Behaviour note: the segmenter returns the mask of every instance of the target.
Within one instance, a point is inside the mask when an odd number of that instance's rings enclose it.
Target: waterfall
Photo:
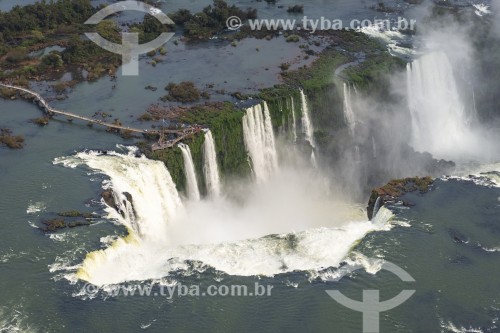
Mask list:
[[[199,200],[200,196],[197,179],[194,165],[191,153],[189,146],[181,143],[178,145],[181,150],[183,157],[185,173],[187,186],[187,193],[189,198],[195,200]]]
[[[307,98],[304,93],[302,89],[300,91],[302,106],[302,129],[306,139],[310,144],[314,149],[315,147],[314,134],[314,130],[310,117],[310,113]]]
[[[290,103],[292,118],[292,130],[293,142],[295,143],[297,140],[297,130],[296,121],[295,108],[295,104],[293,96],[291,96]]]
[[[354,156],[355,164],[361,164],[361,154],[359,145],[355,145],[354,150]]]
[[[147,268],[145,254],[141,252],[135,257],[132,255],[149,244],[160,244],[167,245],[171,242],[168,232],[177,217],[184,215],[184,209],[175,185],[163,162],[149,160],[144,157],[136,158],[133,153],[127,155],[109,152],[105,155],[101,155],[91,152],[85,152],[69,157],[56,160],[55,164],[61,164],[73,168],[81,165],[85,165],[98,172],[109,176],[109,181],[104,182],[104,188],[113,190],[115,202],[123,214],[118,214],[114,208],[108,207],[109,217],[117,220],[127,228],[129,236],[117,239],[113,245],[104,250],[99,250],[89,253],[76,274],[77,277],[98,285],[136,279],[140,278]],[[126,213],[123,208],[128,208]]]
[[[349,132],[352,138],[354,135],[355,127],[356,125],[356,121],[354,112],[352,104],[351,93],[351,87],[346,83],[344,83],[344,98],[343,107],[344,117],[347,127],[348,125]]]
[[[376,219],[376,216],[381,207],[382,198],[379,196],[378,196],[374,205],[372,215],[372,221],[375,217]]]
[[[207,190],[209,195],[213,197],[218,197],[221,191],[220,176],[218,168],[216,151],[213,136],[210,130],[206,130],[204,137],[205,139],[203,147],[204,167],[204,173],[206,185]]]
[[[376,137],[372,136],[372,148],[373,158],[376,159],[377,157],[377,148],[375,138]]]
[[[313,167],[317,168],[317,162],[314,149],[316,148],[314,137],[314,130],[313,125],[311,121],[309,108],[307,98],[302,89],[300,91],[301,96],[302,112],[302,125],[303,133],[305,134],[305,138],[309,143],[313,149],[311,156],[311,163]]]
[[[450,61],[444,52],[434,52],[423,56],[407,66],[407,81],[408,103],[412,121],[411,145],[418,151],[427,151],[439,158],[454,158],[453,153],[473,153],[478,147],[477,140],[468,125],[468,117],[457,86]]]
[[[72,156],[56,159],[54,163],[73,168],[83,165],[91,169],[93,179],[96,172],[107,176],[102,187],[112,190],[123,203],[122,209],[130,209],[128,214],[120,214],[113,208],[118,202],[107,207],[108,217],[116,220],[127,228],[129,236],[116,238],[111,244],[106,242],[106,248],[88,253],[82,264],[77,266],[72,264],[64,268],[69,272],[65,277],[71,281],[84,280],[104,289],[109,285],[118,283],[161,279],[170,275],[185,274],[192,277],[193,272],[204,272],[207,265],[230,275],[249,276],[272,275],[296,271],[322,271],[327,267],[337,266],[346,256],[355,244],[369,232],[382,229],[386,225],[380,210],[373,223],[366,221],[364,212],[357,207],[350,207],[338,201],[319,185],[324,180],[305,177],[298,173],[277,172],[267,183],[257,186],[250,184],[241,190],[245,193],[244,205],[220,197],[215,201],[187,201],[185,209],[168,171],[162,162],[135,157],[133,152],[127,155],[110,152],[104,155],[85,151]],[[257,107],[248,112],[248,119],[263,112]],[[203,262],[193,266],[191,262]]]
[[[274,134],[268,107],[266,101],[262,105],[258,104],[246,110],[246,114],[243,118],[243,124],[244,142],[250,158],[253,172],[256,178],[259,183],[266,181],[272,173],[276,170],[278,165]]]

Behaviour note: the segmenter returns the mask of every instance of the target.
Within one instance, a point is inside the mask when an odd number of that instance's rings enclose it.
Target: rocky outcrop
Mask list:
[[[434,181],[431,177],[415,177],[409,178],[391,180],[387,184],[372,191],[369,201],[367,209],[368,218],[371,220],[376,212],[375,210],[379,209],[383,204],[390,202],[400,202],[404,205],[409,206],[413,204],[400,199],[400,197],[407,193],[418,191],[421,193],[425,193],[429,191],[430,187]]]
[[[101,195],[103,199],[106,204],[107,205],[117,210],[118,210],[118,208],[114,198],[113,191],[110,189],[102,192]]]
[[[46,233],[52,233],[62,229],[69,228],[73,228],[81,226],[86,226],[91,225],[94,218],[99,218],[99,215],[87,212],[81,212],[74,210],[70,210],[68,211],[56,213],[57,217],[50,218],[42,220],[41,222],[43,226],[40,227],[41,230]],[[54,213],[50,213],[50,215],[54,216]]]

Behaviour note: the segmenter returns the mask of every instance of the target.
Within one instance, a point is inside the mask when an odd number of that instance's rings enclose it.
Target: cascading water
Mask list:
[[[204,173],[207,190],[209,195],[213,197],[217,197],[220,196],[221,191],[220,176],[217,162],[217,158],[214,139],[212,134],[210,130],[206,130],[204,137],[205,141],[203,147],[204,167]]]
[[[344,118],[349,130],[351,137],[353,137],[355,132],[356,120],[354,110],[352,105],[351,92],[351,87],[346,83],[344,83],[344,99],[343,108]]]
[[[297,128],[295,110],[295,102],[293,97],[294,96],[290,97],[290,104],[292,119],[292,130],[293,142],[296,142],[297,140]]]
[[[314,130],[313,125],[311,121],[309,108],[307,98],[303,90],[300,90],[302,109],[302,128],[304,135],[305,133],[305,138],[309,143],[313,149],[311,153],[311,162],[314,167],[317,167],[317,162],[315,153],[314,149],[316,148],[314,137]]]
[[[187,188],[188,197],[193,200],[200,200],[200,194],[196,174],[191,152],[189,146],[181,143],[178,145],[181,150],[183,157],[185,173],[186,178]]]
[[[246,114],[243,118],[243,129],[245,145],[251,160],[252,169],[258,183],[265,182],[269,177],[273,173],[277,170],[278,165],[277,154],[273,129],[269,111],[266,101],[246,110]]]
[[[432,153],[436,158],[459,158],[465,155],[474,155],[480,147],[478,139],[468,124],[469,120],[465,107],[458,90],[454,75],[452,66],[445,52],[433,52],[423,56],[407,66],[407,77],[408,105],[411,113],[412,123],[412,130],[411,145],[418,151],[424,151]]]
[[[112,208],[108,206],[109,217],[116,219],[127,228],[129,235],[125,238],[120,238],[110,247],[104,250],[99,250],[88,254],[77,273],[77,277],[91,282],[97,285],[138,279],[143,276],[141,271],[146,270],[143,256],[150,255],[146,250],[146,244],[170,244],[168,230],[169,226],[178,216],[183,214],[184,209],[175,185],[168,171],[162,162],[149,160],[144,157],[138,159],[131,153],[127,155],[110,152],[105,155],[101,155],[91,152],[86,152],[70,157],[58,159],[54,163],[74,168],[80,165],[86,165],[96,171],[105,174],[110,178],[110,182],[105,182],[104,188],[112,188],[117,206],[121,209],[124,200],[129,212],[133,210],[135,214],[127,213],[120,215]]]
[[[184,207],[170,175],[163,163],[129,155],[110,152],[103,156],[93,153],[80,153],[74,156],[57,159],[54,163],[72,167],[85,165],[100,173],[107,175],[111,180],[104,185],[119,194],[126,193],[134,215],[118,214],[114,208],[108,206],[109,217],[115,219],[128,228],[129,236],[117,239],[109,248],[89,253],[74,275],[75,266],[66,268],[72,273],[65,277],[71,280],[78,278],[99,286],[125,282],[162,278],[174,272],[186,271],[189,276],[193,270],[204,270],[203,266],[207,265],[231,275],[271,275],[295,271],[317,271],[338,265],[347,255],[355,242],[371,231],[386,229],[385,222],[379,211],[376,224],[366,221],[364,212],[358,208],[335,202],[333,197],[324,188],[324,179],[314,179],[315,171],[308,177],[299,178],[296,172],[279,171],[268,183],[243,189],[247,194],[244,204],[235,204],[221,197],[213,201],[187,201],[188,209]],[[193,266],[192,261],[204,263]],[[289,233],[291,229],[299,232]]]
[[[302,89],[300,91],[302,107],[302,128],[304,135],[305,133],[305,138],[310,144],[314,149],[316,147],[314,139],[314,130],[310,117],[310,113],[307,98]]]

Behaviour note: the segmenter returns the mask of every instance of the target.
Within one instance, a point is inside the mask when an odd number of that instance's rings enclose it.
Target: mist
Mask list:
[[[485,76],[481,62],[484,57],[494,54],[494,44],[487,44],[478,56],[478,38],[474,36],[477,26],[490,18],[479,18],[470,10],[458,15],[453,13],[437,15],[433,12],[430,3],[416,8],[411,15],[419,21],[417,33],[413,38],[414,56],[405,68],[387,78],[390,83],[390,94],[381,98],[358,89],[346,97],[339,84],[336,91],[343,94],[344,101],[348,98],[356,121],[354,133],[343,132],[336,135],[336,140],[342,148],[339,155],[325,156],[327,168],[332,169],[331,175],[357,200],[366,200],[371,188],[385,184],[390,179],[405,177],[452,174],[456,166],[472,163],[486,163],[499,161],[498,132],[491,124],[499,118],[496,110],[484,102],[494,98],[491,86],[498,86],[494,76]],[[496,30],[500,21],[493,19]],[[496,0],[494,5],[497,11],[500,2]]]

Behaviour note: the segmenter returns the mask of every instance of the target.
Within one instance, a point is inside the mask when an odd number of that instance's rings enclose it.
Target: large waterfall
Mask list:
[[[469,118],[454,77],[453,69],[447,56],[444,52],[434,52],[423,56],[407,66],[408,105],[411,113],[412,121],[412,131],[411,144],[418,151],[427,151],[439,158],[458,158],[466,154],[474,154],[475,150],[479,149],[477,138],[473,133],[469,124]]]
[[[220,176],[217,162],[217,158],[214,139],[212,134],[210,130],[205,131],[204,139],[205,139],[203,147],[204,165],[204,173],[207,190],[209,195],[213,197],[218,197],[221,191]]]
[[[354,136],[355,131],[356,121],[355,115],[352,103],[351,90],[351,88],[348,83],[344,83],[344,98],[343,105],[344,119],[346,123],[349,130],[350,136]]]
[[[248,184],[240,190],[245,192],[245,202],[232,202],[222,196],[209,201],[187,201],[182,203],[171,177],[163,163],[125,154],[110,152],[104,155],[88,152],[58,159],[54,162],[71,168],[83,165],[110,178],[104,181],[104,187],[110,189],[115,193],[116,203],[108,203],[108,216],[127,227],[129,236],[115,239],[112,244],[106,243],[106,249],[90,252],[79,266],[69,265],[66,277],[71,280],[78,278],[99,286],[118,283],[162,278],[172,273],[192,275],[193,270],[204,271],[207,265],[231,275],[273,275],[286,272],[299,271],[317,272],[325,268],[338,265],[347,255],[355,242],[369,232],[385,229],[385,221],[377,225],[366,220],[363,210],[338,201],[315,171],[292,171],[280,170],[269,181],[258,186]],[[255,108],[250,114],[257,117],[259,108]],[[130,209],[128,213],[123,212],[124,208]],[[117,205],[121,213],[115,211]]]
[[[98,285],[129,280],[134,280],[141,277],[141,270],[146,269],[141,264],[141,256],[154,254],[138,250],[148,248],[148,244],[169,244],[171,240],[168,231],[170,225],[178,216],[183,214],[184,209],[174,183],[164,164],[160,162],[146,159],[145,157],[137,158],[132,154],[125,155],[110,152],[105,155],[91,153],[80,153],[75,156],[56,160],[56,163],[60,163],[73,168],[80,165],[86,165],[94,170],[105,174],[110,178],[110,182],[105,182],[104,188],[112,189],[115,203],[123,214],[118,214],[114,208],[109,207],[108,211],[111,217],[116,219],[126,227],[129,233],[129,237],[117,239],[112,246],[104,250],[98,250],[88,254],[77,273],[77,277],[91,282]],[[131,212],[123,212],[123,207],[129,207]]]
[[[189,146],[181,143],[178,145],[181,150],[183,157],[187,188],[188,198],[195,200],[200,200],[200,194],[196,174],[191,152]]]
[[[246,114],[243,118],[243,124],[244,142],[250,158],[253,171],[258,183],[266,181],[272,173],[276,171],[278,165],[277,154],[273,129],[269,111],[266,101],[246,110]]]

